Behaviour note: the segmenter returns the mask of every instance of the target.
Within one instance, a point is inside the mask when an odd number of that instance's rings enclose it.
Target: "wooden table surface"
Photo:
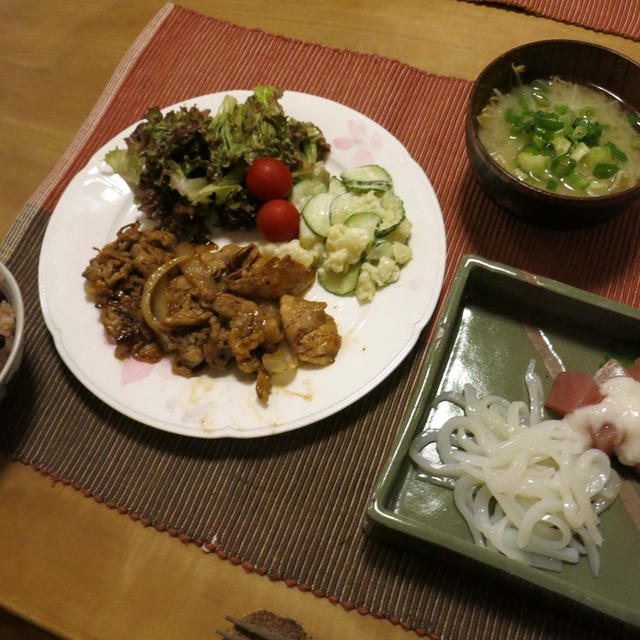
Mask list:
[[[316,638],[347,638],[351,640],[407,638],[406,630],[344,608],[256,575],[217,558],[203,558],[203,551],[114,513],[67,486],[56,485],[27,466],[0,458],[0,605],[0,638],[137,638],[214,638],[214,629],[226,626],[224,616],[265,608],[296,618]],[[25,202],[55,164],[91,110],[122,56],[148,21],[163,5],[163,1],[0,0],[0,239],[4,236]],[[291,0],[185,0],[181,5],[238,24],[322,44],[388,56],[431,72],[471,79],[497,54],[527,41],[550,38],[581,39],[608,46],[640,62],[640,43],[492,6],[479,6],[454,0],[339,0],[315,0],[312,10],[301,11],[299,2]]]

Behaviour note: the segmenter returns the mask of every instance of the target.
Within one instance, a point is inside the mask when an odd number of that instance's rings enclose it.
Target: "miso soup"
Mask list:
[[[518,179],[542,189],[569,196],[600,196],[632,188],[640,178],[640,125],[638,115],[625,109],[617,99],[602,91],[554,77],[519,85],[506,94],[496,91],[478,118],[480,140],[495,161]]]

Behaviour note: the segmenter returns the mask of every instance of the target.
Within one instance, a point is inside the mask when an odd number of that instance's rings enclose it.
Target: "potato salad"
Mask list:
[[[391,176],[379,165],[366,165],[343,172],[340,177],[332,176],[326,182],[318,177],[307,178],[294,185],[289,198],[301,214],[299,234],[297,238],[285,243],[268,243],[261,247],[263,254],[281,257],[286,254],[305,265],[318,267],[318,280],[324,288],[339,296],[355,295],[361,303],[370,302],[378,290],[398,280],[401,270],[413,257],[409,242],[412,224],[406,217],[403,202],[394,192]]]

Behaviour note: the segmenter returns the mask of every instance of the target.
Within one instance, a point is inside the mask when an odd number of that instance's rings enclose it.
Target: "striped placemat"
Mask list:
[[[481,4],[506,5],[522,9],[532,14],[591,29],[602,32],[621,36],[635,40],[640,40],[640,0],[612,0],[604,2],[596,0],[492,0],[488,2],[484,0],[464,0]]]
[[[267,84],[318,95],[346,104],[380,123],[402,142],[429,176],[442,206],[448,239],[445,293],[463,253],[474,253],[573,284],[631,305],[640,305],[640,264],[635,260],[640,232],[638,210],[594,229],[560,233],[528,227],[502,214],[487,199],[470,176],[464,149],[463,120],[470,82],[429,74],[390,59],[327,48],[229,24],[169,4],[165,6],[135,41],[68,151],[20,214],[0,252],[22,285],[28,318],[25,361],[12,393],[3,406],[0,445],[5,452],[121,513],[243,565],[244,569],[278,578],[337,603],[440,638],[539,639],[570,637],[579,632],[585,640],[617,637],[601,632],[590,617],[573,615],[549,596],[495,580],[487,590],[485,577],[469,570],[454,570],[432,552],[422,555],[381,543],[365,535],[365,509],[422,365],[428,338],[428,329],[402,365],[380,386],[352,406],[318,424],[281,435],[253,440],[206,440],[185,438],[145,427],[111,410],[76,381],[58,357],[39,310],[36,254],[50,214],[69,180],[101,145],[143,115],[149,105],[167,105],[196,95]]]

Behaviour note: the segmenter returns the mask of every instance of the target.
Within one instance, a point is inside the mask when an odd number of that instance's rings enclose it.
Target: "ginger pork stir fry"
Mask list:
[[[208,371],[218,373],[235,365],[243,373],[257,375],[256,389],[259,399],[266,404],[272,388],[272,375],[292,370],[300,362],[316,365],[332,364],[342,343],[334,319],[325,312],[325,303],[305,300],[301,297],[314,281],[316,272],[289,258],[263,257],[254,243],[246,246],[178,243],[176,236],[166,230],[142,230],[137,223],[122,227],[116,239],[100,250],[84,271],[87,292],[100,310],[100,316],[107,335],[114,341],[116,358],[130,358],[153,363],[170,354],[174,373],[186,376]]]

